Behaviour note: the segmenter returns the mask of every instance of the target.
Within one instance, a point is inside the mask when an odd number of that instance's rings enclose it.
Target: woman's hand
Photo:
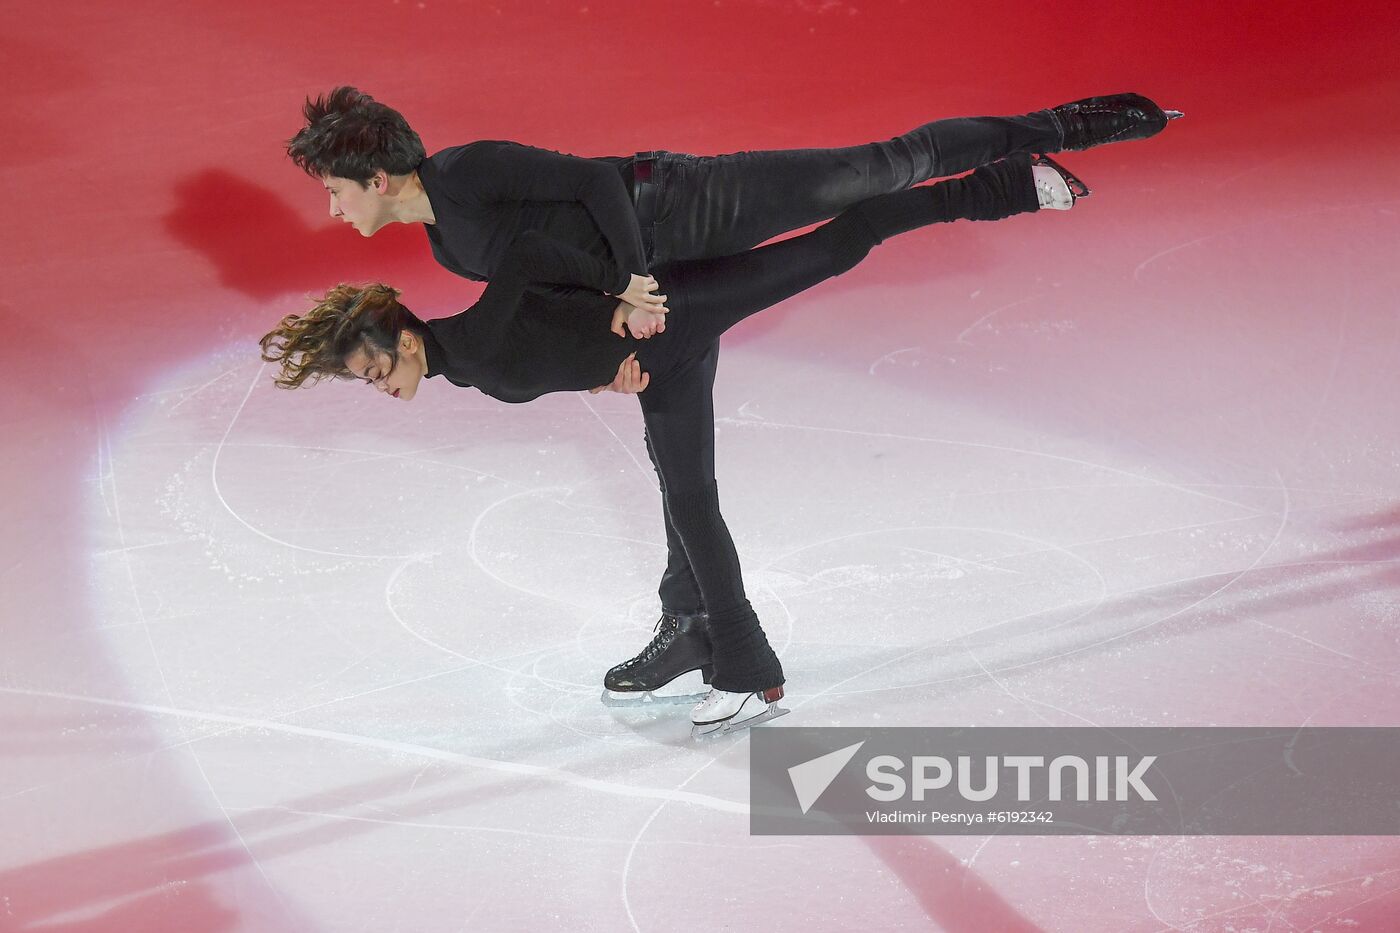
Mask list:
[[[622,293],[615,296],[633,307],[663,314],[669,310],[665,305],[667,296],[658,294],[659,285],[653,277],[631,274],[628,288]]]
[[[592,395],[605,391],[610,391],[628,394],[637,394],[644,390],[649,382],[649,373],[643,373],[637,360],[634,352],[626,358],[619,367],[617,375],[611,384],[594,388],[589,390]]]
[[[624,324],[636,339],[645,339],[665,330],[665,313],[658,313],[634,307],[625,302],[620,302],[613,314],[611,331],[621,337],[625,337]]]

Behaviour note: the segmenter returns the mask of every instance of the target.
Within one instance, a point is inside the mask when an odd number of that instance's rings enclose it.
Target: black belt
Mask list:
[[[655,222],[660,195],[659,172],[656,162],[662,152],[658,151],[636,153],[632,167],[632,198],[637,216],[645,258],[650,262],[653,255]]]

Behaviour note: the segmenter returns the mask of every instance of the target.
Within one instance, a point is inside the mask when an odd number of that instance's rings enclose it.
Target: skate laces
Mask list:
[[[678,624],[675,619],[664,614],[658,621],[654,627],[655,636],[639,654],[626,663],[629,667],[647,663],[664,651],[677,632]]]

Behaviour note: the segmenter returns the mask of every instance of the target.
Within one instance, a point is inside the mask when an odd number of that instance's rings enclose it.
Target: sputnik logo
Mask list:
[[[864,743],[862,741],[791,767],[788,772],[802,812],[806,814]]]

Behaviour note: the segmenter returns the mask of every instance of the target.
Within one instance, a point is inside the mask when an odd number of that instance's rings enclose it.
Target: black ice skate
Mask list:
[[[1183,116],[1180,111],[1164,111],[1148,98],[1132,93],[1126,93],[1085,99],[1052,108],[1064,128],[1063,151],[1081,150],[1109,143],[1148,138],[1160,132],[1170,120]]]
[[[731,692],[712,688],[707,696],[692,712],[692,737],[698,739],[716,738],[766,722],[790,712],[775,705],[784,695],[783,686],[777,686],[766,690],[753,692]]]
[[[708,616],[704,613],[681,615],[664,610],[655,627],[656,634],[649,644],[636,656],[610,669],[605,676],[602,701],[609,706],[634,706],[649,703],[694,703],[700,694],[691,692],[674,695],[658,695],[654,693],[687,674],[699,670],[703,684],[709,684],[711,675],[711,647],[707,631]]]

